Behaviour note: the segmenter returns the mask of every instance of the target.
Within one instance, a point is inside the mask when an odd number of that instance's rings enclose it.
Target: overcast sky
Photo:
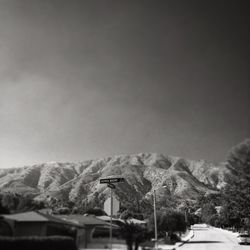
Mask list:
[[[144,152],[155,152],[195,159],[203,159],[214,162],[224,161],[227,153],[230,148],[250,135],[250,69],[250,23],[248,1],[168,1],[84,0],[80,1],[46,0],[0,0],[0,168],[27,165],[51,161],[69,161],[73,162],[106,156]]]

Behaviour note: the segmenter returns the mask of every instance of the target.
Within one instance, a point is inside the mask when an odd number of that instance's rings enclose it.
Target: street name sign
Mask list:
[[[115,189],[115,185],[111,183],[109,183],[106,185],[110,188]]]
[[[102,184],[107,183],[113,183],[124,182],[125,179],[123,178],[117,177],[113,177],[111,178],[106,178],[100,179],[100,183]]]

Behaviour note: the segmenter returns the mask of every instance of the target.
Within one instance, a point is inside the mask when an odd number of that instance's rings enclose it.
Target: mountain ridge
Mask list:
[[[109,194],[107,186],[99,183],[100,178],[111,176],[121,176],[125,178],[125,183],[118,183],[114,191],[119,198],[127,202],[135,199],[143,199],[151,195],[153,190],[166,185],[165,195],[174,195],[182,199],[196,199],[199,195],[203,195],[207,193],[216,192],[225,184],[225,175],[229,170],[226,165],[221,163],[216,165],[202,160],[196,161],[173,156],[154,153],[138,153],[140,154],[121,155],[92,160],[88,160],[76,163],[51,162],[32,165],[21,168],[0,169],[0,184],[1,192],[31,193],[38,199],[47,199],[53,197],[59,199],[64,199],[72,201],[86,200],[91,201],[97,197],[102,204]]]

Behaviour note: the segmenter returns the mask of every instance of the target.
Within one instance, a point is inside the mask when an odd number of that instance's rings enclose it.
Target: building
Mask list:
[[[74,222],[65,221],[61,219],[51,215],[45,214],[35,211],[30,211],[32,212],[18,213],[16,214],[2,215],[0,221],[1,219],[0,226],[5,227],[1,231],[5,232],[5,237],[7,232],[9,232],[9,236],[13,236],[17,237],[22,236],[48,236],[57,235],[70,236],[75,239],[77,246],[84,245],[86,240],[85,236],[86,234],[86,230],[84,226],[78,223]]]
[[[81,247],[86,248],[94,242],[92,241],[96,241],[96,239],[93,239],[93,238],[95,231],[104,231],[109,233],[109,223],[97,218],[93,215],[84,215],[76,214],[73,214],[69,215],[56,215],[56,217],[68,222],[77,223],[81,225],[85,228],[85,239],[84,244],[81,244]],[[108,243],[106,239],[102,239],[102,243]]]
[[[21,236],[48,236],[57,235],[70,236],[75,239],[76,245],[80,248],[86,248],[96,243],[104,247],[108,245],[109,241],[109,237],[110,223],[103,220],[97,218],[93,215],[84,216],[79,214],[63,215],[53,215],[36,211],[6,215],[2,215],[0,219],[0,235],[20,237]],[[113,225],[114,237],[119,227],[117,225]]]

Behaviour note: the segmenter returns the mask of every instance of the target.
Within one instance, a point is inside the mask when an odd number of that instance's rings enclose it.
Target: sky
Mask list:
[[[74,162],[117,155],[145,152],[154,152],[197,160],[202,159],[213,162],[224,161],[230,148],[250,136],[250,69],[250,19],[247,1],[193,1],[179,0],[173,1],[85,0],[81,1],[47,0],[0,0],[0,168],[18,167],[51,161]]]

